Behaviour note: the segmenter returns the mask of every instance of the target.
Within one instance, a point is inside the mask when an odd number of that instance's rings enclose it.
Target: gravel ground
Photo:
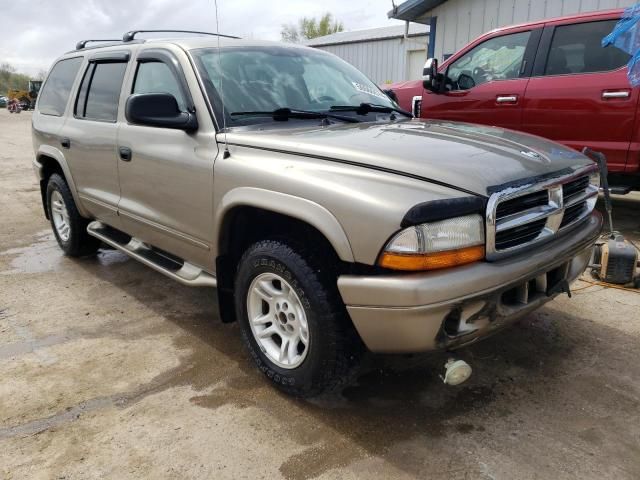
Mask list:
[[[446,387],[439,378],[442,356],[368,357],[357,379],[340,393],[311,401],[296,401],[277,392],[263,380],[242,348],[237,326],[219,323],[214,290],[186,288],[115,251],[103,251],[95,258],[75,260],[62,256],[43,215],[38,187],[31,169],[30,112],[12,116],[0,109],[0,384],[0,477],[11,479],[159,478],[336,479],[364,478],[503,479],[639,479],[640,471],[640,294],[576,282],[574,298],[560,297],[510,329],[459,353],[474,367],[474,376],[461,387]],[[640,195],[634,194],[615,200],[617,225],[636,240],[640,239]]]

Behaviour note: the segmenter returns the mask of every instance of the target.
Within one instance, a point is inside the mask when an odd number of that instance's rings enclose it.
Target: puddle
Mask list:
[[[0,275],[7,275],[41,273],[52,272],[58,271],[63,262],[65,257],[56,240],[53,233],[50,231],[46,230],[36,235],[36,242],[28,246],[15,248],[0,252],[0,256],[13,256],[9,263],[9,269],[0,271]],[[125,254],[116,250],[101,249],[95,257],[101,266],[108,266],[128,261],[129,257]]]
[[[51,231],[44,231],[36,235],[36,242],[28,246],[24,247],[15,248],[0,252],[0,256],[14,256],[9,265],[10,269],[6,270],[0,271],[0,275],[9,275],[29,273],[43,273],[53,271],[57,271],[63,259],[63,254],[56,241],[54,235]]]

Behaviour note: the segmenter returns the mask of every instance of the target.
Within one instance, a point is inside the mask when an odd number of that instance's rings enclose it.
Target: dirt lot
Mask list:
[[[439,378],[442,356],[368,358],[357,381],[340,393],[306,403],[285,397],[267,385],[243,351],[237,326],[219,323],[214,290],[186,288],[114,251],[102,251],[97,258],[74,260],[62,256],[43,215],[39,192],[31,167],[30,113],[13,116],[0,109],[0,447],[0,477],[37,479],[132,478],[324,478],[548,479],[585,478],[640,479],[640,294],[576,283],[573,300],[563,296],[509,330],[460,353],[474,367],[474,377],[461,387],[446,387]],[[618,224],[637,241],[640,237],[640,194],[616,199]]]

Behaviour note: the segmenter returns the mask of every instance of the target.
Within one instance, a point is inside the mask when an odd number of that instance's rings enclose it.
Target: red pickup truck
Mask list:
[[[394,91],[401,106],[422,118],[433,118],[478,123],[525,131],[557,141],[576,149],[581,149],[586,146],[605,153],[608,160],[610,184],[616,193],[626,193],[632,189],[640,189],[640,128],[638,110],[639,88],[632,88],[627,78],[628,54],[613,46],[601,48],[601,40],[612,31],[624,11],[620,9],[564,17],[497,29],[483,35],[446,60],[440,67],[430,58],[425,66],[425,80],[400,83],[384,87]]]

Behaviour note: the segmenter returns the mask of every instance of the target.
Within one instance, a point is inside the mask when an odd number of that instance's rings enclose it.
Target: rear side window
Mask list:
[[[40,113],[48,115],[61,116],[64,112],[75,79],[82,62],[82,57],[60,60],[53,68],[50,73],[39,96],[38,109]]]
[[[181,111],[185,111],[185,101],[178,82],[170,68],[164,62],[149,62],[139,63],[138,66],[132,93],[167,93],[173,95],[176,99]]]
[[[625,52],[612,45],[605,48],[601,46],[602,39],[612,31],[617,21],[611,20],[568,25],[556,27],[551,44],[544,75],[580,74],[609,71],[617,69],[629,62],[630,56]]]
[[[84,76],[79,92],[75,110],[76,117],[85,119],[112,122],[116,121],[121,88],[127,65],[124,61],[115,63],[91,63]]]

